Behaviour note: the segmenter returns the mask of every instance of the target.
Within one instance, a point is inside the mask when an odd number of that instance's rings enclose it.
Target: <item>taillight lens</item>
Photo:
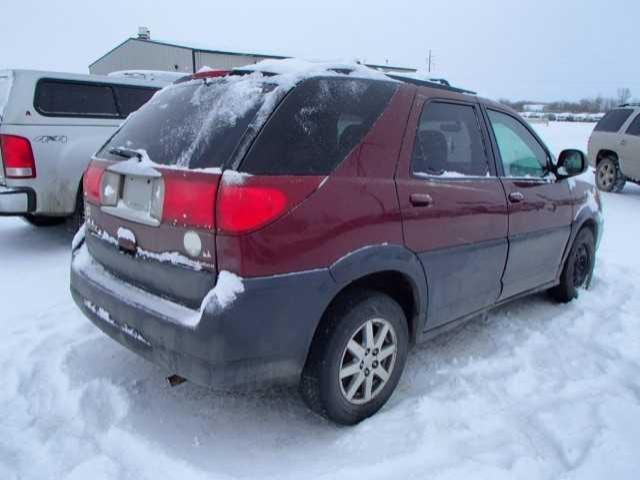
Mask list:
[[[242,234],[259,228],[274,220],[284,213],[288,205],[287,197],[283,191],[276,188],[264,186],[234,185],[222,185],[218,202],[218,228],[221,232],[233,234]]]
[[[105,167],[92,162],[85,172],[83,179],[83,188],[86,199],[96,204],[100,204],[101,198],[100,199],[101,181],[105,168]]]
[[[173,225],[184,226],[206,229],[213,229],[215,225],[215,211],[216,193],[219,175],[205,174],[182,173],[165,170],[163,174],[164,180],[164,201],[162,207],[162,221]],[[161,192],[156,193],[161,196]]]
[[[19,179],[36,178],[36,170],[35,161],[30,143],[28,139],[23,137],[11,135],[0,135],[0,145],[2,149],[2,155],[5,171],[6,178]]]
[[[100,204],[107,206],[114,206],[117,204],[119,196],[121,175],[109,171],[105,171],[100,182]]]

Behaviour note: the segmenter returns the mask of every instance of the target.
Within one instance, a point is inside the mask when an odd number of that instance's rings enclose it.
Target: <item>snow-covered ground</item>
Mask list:
[[[470,323],[414,350],[397,392],[378,415],[353,428],[339,428],[309,414],[293,390],[280,389],[253,393],[219,393],[187,383],[172,389],[166,385],[164,372],[116,344],[91,325],[75,308],[68,292],[69,237],[60,229],[36,229],[14,219],[0,219],[0,371],[4,376],[0,390],[0,479],[120,479],[339,478],[368,479],[388,478],[471,479],[640,479],[640,253],[640,188],[628,185],[622,195],[604,195],[606,228],[592,289],[570,305],[553,304],[542,294],[493,311],[486,321]],[[571,146],[584,149],[592,125],[553,124],[536,127],[555,150]]]

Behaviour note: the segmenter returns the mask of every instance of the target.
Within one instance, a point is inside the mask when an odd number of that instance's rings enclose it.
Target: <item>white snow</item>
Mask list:
[[[201,314],[213,301],[221,309],[223,309],[230,305],[244,290],[244,286],[240,277],[231,272],[225,271],[221,271],[218,276],[216,284],[214,288],[208,292],[202,302],[200,310]]]
[[[543,294],[520,300],[492,312],[487,320],[470,323],[413,350],[398,390],[379,414],[353,428],[338,428],[308,413],[293,388],[247,393],[218,392],[187,383],[172,390],[163,379],[168,374],[109,339],[81,315],[68,294],[70,238],[63,228],[36,229],[18,219],[0,218],[0,306],[0,366],[3,376],[0,403],[0,479],[239,479],[363,479],[558,479],[637,480],[640,465],[640,258],[638,254],[640,187],[628,184],[622,194],[604,194],[605,231],[592,288],[570,305],[553,304]],[[552,123],[548,126],[535,125],[554,150],[567,147],[585,148],[591,125]]]
[[[128,241],[133,243],[137,242],[134,234],[131,230],[123,227],[119,227],[117,231],[117,239],[119,240],[123,240]]]

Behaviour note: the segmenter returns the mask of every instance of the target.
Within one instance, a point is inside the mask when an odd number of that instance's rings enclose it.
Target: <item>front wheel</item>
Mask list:
[[[338,300],[328,311],[315,338],[302,376],[300,388],[303,399],[312,410],[339,424],[353,425],[377,412],[389,399],[397,385],[405,365],[409,343],[409,336],[406,317],[397,302],[387,295],[375,291],[360,290],[349,293]]]
[[[583,228],[578,234],[563,268],[559,285],[550,290],[552,295],[557,301],[565,303],[569,302],[578,296],[579,289],[587,287],[590,281],[592,275],[595,262],[595,243],[594,236],[591,230],[587,228]]]
[[[614,158],[608,157],[599,162],[596,169],[596,181],[598,189],[607,192],[613,192],[618,193],[622,191],[626,182],[625,178],[620,169],[618,161]]]

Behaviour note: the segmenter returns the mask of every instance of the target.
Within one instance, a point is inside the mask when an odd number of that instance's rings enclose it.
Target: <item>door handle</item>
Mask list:
[[[523,201],[524,200],[524,196],[521,192],[515,191],[517,192],[511,192],[508,196],[509,201],[513,203],[519,203]]]
[[[432,205],[433,201],[432,197],[428,194],[414,193],[410,195],[410,203],[414,206],[428,206]]]

